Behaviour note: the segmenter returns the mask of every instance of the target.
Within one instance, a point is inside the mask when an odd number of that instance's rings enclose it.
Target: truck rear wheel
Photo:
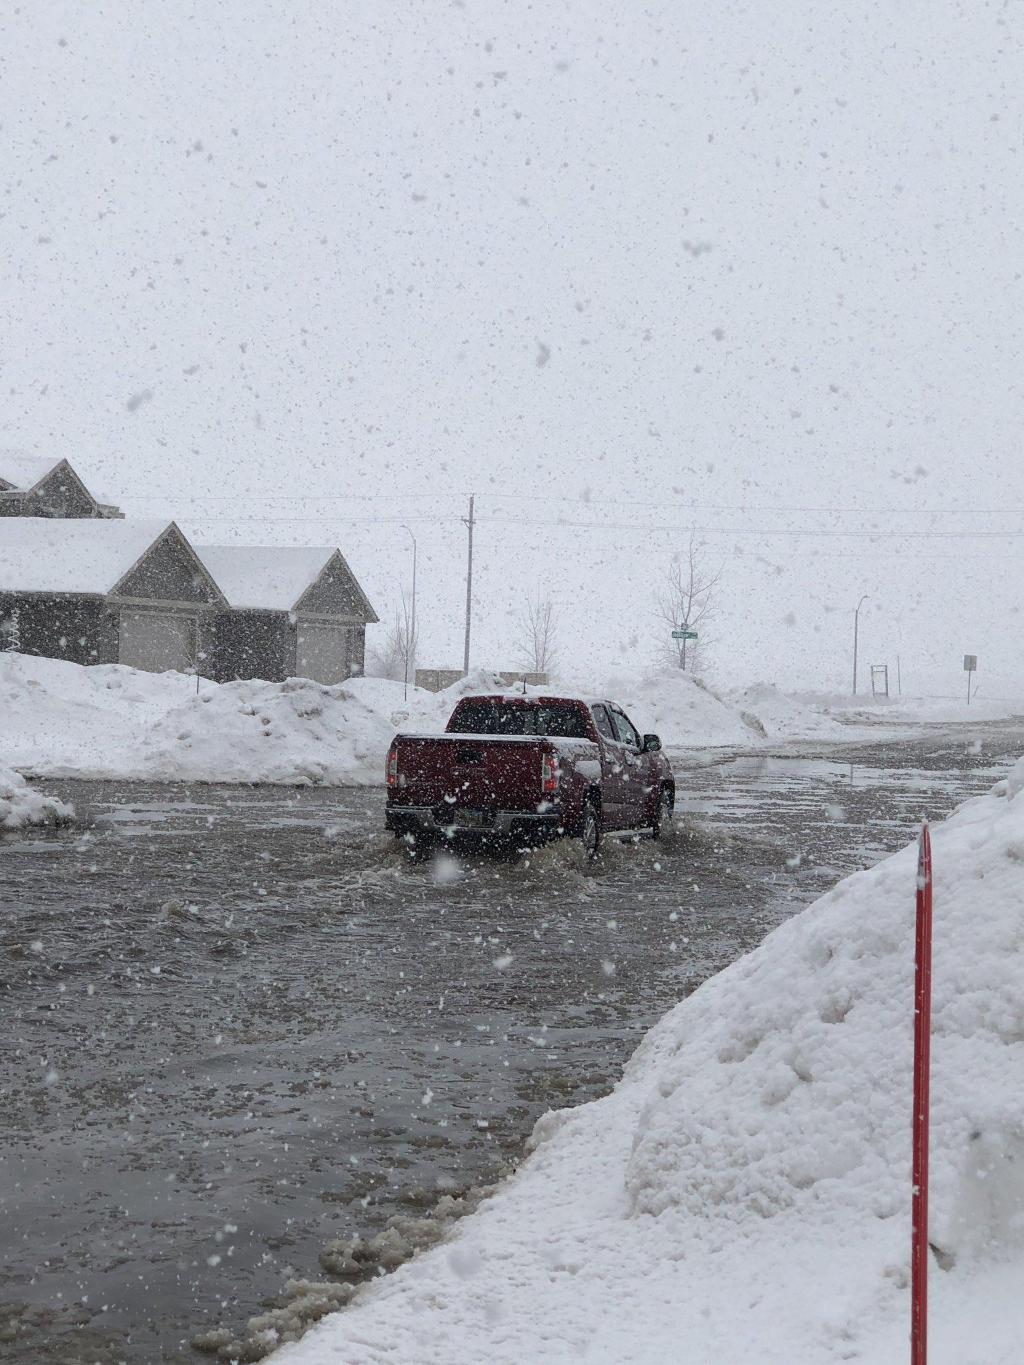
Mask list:
[[[585,859],[589,862],[597,857],[601,844],[602,833],[599,807],[593,798],[588,797],[584,803],[581,824],[581,840],[583,847]]]
[[[407,856],[410,862],[418,864],[429,861],[435,848],[436,840],[433,835],[420,831],[410,831],[400,837]]]

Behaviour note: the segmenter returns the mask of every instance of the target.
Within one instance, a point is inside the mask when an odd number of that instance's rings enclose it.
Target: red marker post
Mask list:
[[[924,821],[919,841],[916,906],[915,1005],[913,1102],[912,1275],[911,1365],[926,1365],[927,1353],[928,1188],[931,991],[932,943],[932,870],[929,826]]]

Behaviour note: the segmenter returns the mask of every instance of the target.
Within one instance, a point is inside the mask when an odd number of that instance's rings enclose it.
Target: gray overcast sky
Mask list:
[[[477,662],[507,663],[511,614],[526,591],[549,584],[563,617],[563,651],[593,676],[652,659],[658,634],[650,603],[659,574],[696,525],[723,576],[714,665],[723,677],[828,687],[847,684],[852,606],[865,591],[865,657],[902,661],[910,683],[958,691],[963,651],[981,655],[981,686],[1024,691],[1020,643],[1024,469],[1020,460],[1024,67],[1019,6],[935,1],[865,5],[558,3],[261,3],[257,0],[76,5],[0,4],[4,444],[67,455],[133,515],[171,514],[202,538],[341,544],[384,615],[409,564],[404,520],[421,540],[422,663],[460,662],[464,496],[478,493]]]

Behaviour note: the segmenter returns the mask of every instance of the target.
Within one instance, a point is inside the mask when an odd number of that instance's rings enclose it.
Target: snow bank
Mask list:
[[[991,699],[983,695],[973,697],[968,705],[967,700],[948,697],[926,697],[860,698],[855,705],[853,698],[847,698],[833,708],[836,713],[844,713],[850,721],[879,719],[939,724],[1003,719],[1024,716],[1024,699]]]
[[[444,1244],[358,1292],[351,1306],[275,1357],[282,1365],[523,1360],[764,1365],[826,1365],[840,1360],[885,1365],[907,1357],[915,848],[910,848],[844,882],[670,1012],[643,1041],[615,1092],[597,1103],[544,1116],[535,1127],[533,1154],[516,1175]],[[989,795],[969,802],[934,832],[935,920],[932,1153],[931,1359],[935,1365],[1019,1365],[1024,1328],[1024,1059],[1024,762]]]
[[[608,681],[605,696],[621,705],[641,731],[658,733],[666,747],[726,746],[749,745],[764,738],[765,731],[754,715],[743,717],[741,711],[692,674],[669,668],[648,673],[639,677],[628,674],[613,675]]]
[[[830,713],[826,699],[788,696],[769,684],[760,683],[743,688],[719,688],[680,669],[666,668],[642,676],[618,675],[608,681],[608,696],[622,704],[641,729],[657,731],[668,748],[749,746],[767,740],[795,738],[851,739],[850,725]]]
[[[742,689],[730,688],[723,694],[737,705],[743,705],[756,712],[772,734],[806,737],[849,735],[852,726],[877,736],[880,726],[891,726],[976,723],[1024,716],[1024,698],[991,699],[974,695],[969,705],[964,698],[913,696],[894,696],[890,697],[807,691],[781,693],[774,686],[762,683]]]
[[[38,792],[31,788],[21,775],[5,767],[0,767],[0,832],[14,831],[28,825],[69,823],[74,817],[74,808],[70,805]]]
[[[218,685],[202,679],[197,696],[194,678],[175,673],[152,674],[117,665],[85,667],[63,661],[0,653],[0,751],[11,766],[39,775],[173,780],[348,784],[380,782],[387,747],[396,730],[442,731],[459,696],[507,690],[492,674],[478,670],[436,695],[411,687],[406,701],[401,683],[363,677],[330,687],[297,678],[279,684],[254,681]],[[614,680],[605,695],[622,702],[642,730],[659,732],[668,746],[740,745],[757,742],[763,730],[691,676],[675,671]],[[555,681],[541,692],[574,691]]]
[[[974,698],[970,704],[950,698],[902,697],[889,698],[818,692],[784,693],[771,684],[761,682],[742,687],[712,685],[669,668],[633,682],[618,680],[622,694],[629,697],[638,711],[643,707],[655,712],[662,727],[664,742],[671,747],[690,747],[696,742],[711,746],[749,744],[764,740],[826,740],[832,742],[864,742],[905,734],[907,725],[954,725],[985,722],[1024,716],[1024,700]]]
[[[87,667],[56,660],[0,652],[0,754],[7,766],[35,775],[172,780],[347,784],[381,782],[387,746],[397,730],[442,731],[458,698],[469,693],[507,691],[493,674],[478,670],[437,695],[412,687],[406,701],[401,683],[363,677],[330,687],[299,678],[276,684],[258,681],[217,684],[201,679],[198,696],[194,678],[176,673],[152,674],[117,665]],[[746,747],[785,738],[878,738],[878,726],[844,722],[870,719],[863,707],[841,720],[830,714],[836,699],[796,699],[764,685],[733,692],[717,692],[691,675],[670,669],[648,674],[614,676],[598,694],[621,703],[642,732],[657,732],[668,749]],[[573,694],[580,689],[557,680],[538,692]],[[985,718],[972,708],[971,720]]]
[[[477,673],[437,696],[412,687],[405,701],[401,683],[363,677],[332,687],[297,678],[282,683],[242,682],[219,685],[202,679],[197,695],[195,678],[176,673],[153,674],[118,665],[86,667],[57,660],[0,652],[0,751],[9,767],[37,775],[172,780],[347,784],[381,782],[387,746],[397,729],[443,730],[457,695],[494,686],[491,676]]]
[[[758,683],[741,689],[729,689],[724,694],[732,704],[744,714],[757,717],[767,736],[773,739],[798,738],[803,739],[818,738],[837,739],[848,738],[848,726],[834,714],[834,698],[790,695],[780,692],[774,685]]]

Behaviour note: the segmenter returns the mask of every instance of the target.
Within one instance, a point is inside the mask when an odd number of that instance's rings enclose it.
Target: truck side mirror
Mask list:
[[[642,752],[653,752],[661,750],[662,746],[660,738],[657,734],[650,733],[643,736]]]

